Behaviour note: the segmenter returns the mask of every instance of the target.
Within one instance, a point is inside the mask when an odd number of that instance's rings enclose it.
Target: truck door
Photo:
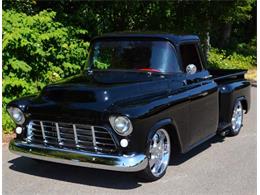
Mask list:
[[[218,88],[216,83],[212,80],[208,71],[204,69],[203,65],[203,61],[200,49],[197,42],[181,43],[179,49],[180,52],[183,70],[186,75],[185,88],[187,93],[189,97],[189,105],[188,119],[187,123],[189,132],[189,142],[188,147],[191,148],[211,137],[215,134],[218,124],[219,109],[218,96]],[[192,68],[194,70],[189,70]]]

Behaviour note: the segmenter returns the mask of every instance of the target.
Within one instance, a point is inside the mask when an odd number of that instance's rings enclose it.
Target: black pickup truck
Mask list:
[[[243,124],[243,114],[249,111],[250,105],[250,82],[244,78],[245,70],[205,70],[206,63],[200,47],[200,42],[198,36],[190,35],[180,36],[169,34],[113,33],[94,38],[90,45],[88,66],[81,74],[47,86],[43,89],[39,95],[22,98],[8,103],[7,110],[17,125],[16,130],[17,137],[10,142],[9,149],[16,154],[36,159],[94,168],[126,172],[137,172],[148,180],[152,181],[161,178],[165,173],[171,158],[175,152],[185,153],[218,133],[223,136],[229,135],[233,136],[238,134]]]

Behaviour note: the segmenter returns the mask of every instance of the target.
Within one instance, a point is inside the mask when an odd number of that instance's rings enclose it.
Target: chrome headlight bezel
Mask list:
[[[25,122],[25,116],[23,112],[21,111],[22,110],[16,107],[10,107],[8,108],[7,109],[7,110],[12,119],[16,124],[21,125]]]
[[[127,136],[131,134],[133,130],[132,124],[129,118],[125,116],[110,116],[109,119],[109,121],[112,127],[115,131],[118,134],[122,136]]]

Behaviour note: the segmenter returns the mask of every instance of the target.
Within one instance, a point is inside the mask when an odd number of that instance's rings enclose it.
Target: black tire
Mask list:
[[[144,180],[150,182],[155,181],[161,178],[165,175],[171,156],[171,142],[169,133],[165,129],[161,128],[156,131],[155,132],[152,137],[153,137],[150,144],[155,145],[151,143],[153,143],[155,134],[162,131],[163,133],[167,133],[164,135],[167,136],[163,139],[166,139],[162,142],[164,142],[163,147],[164,145],[164,151],[163,149],[162,155],[168,155],[163,157],[168,160],[164,162],[159,166],[161,166],[159,170],[160,170],[160,173],[155,175],[152,170],[153,169],[156,163],[154,163],[154,165],[151,165],[152,157],[153,154],[150,151],[152,146],[148,147],[147,151],[148,159],[148,164],[146,168],[138,173],[138,176]]]
[[[229,129],[230,130],[228,134],[230,136],[235,136],[239,134],[241,129],[243,125],[243,114],[244,112],[243,107],[241,101],[237,100],[234,105],[233,110],[232,117],[230,123],[231,121],[231,127],[230,125]]]

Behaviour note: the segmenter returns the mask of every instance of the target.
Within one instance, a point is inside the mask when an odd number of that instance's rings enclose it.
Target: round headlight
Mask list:
[[[23,113],[19,108],[13,107],[11,107],[7,109],[10,115],[14,121],[16,123],[20,125],[24,123],[25,122],[25,118]]]
[[[133,129],[131,122],[128,118],[124,116],[120,116],[116,117],[115,116],[111,116],[109,119],[112,127],[113,127],[113,128],[119,135],[126,136],[130,134],[131,134],[131,133]]]

